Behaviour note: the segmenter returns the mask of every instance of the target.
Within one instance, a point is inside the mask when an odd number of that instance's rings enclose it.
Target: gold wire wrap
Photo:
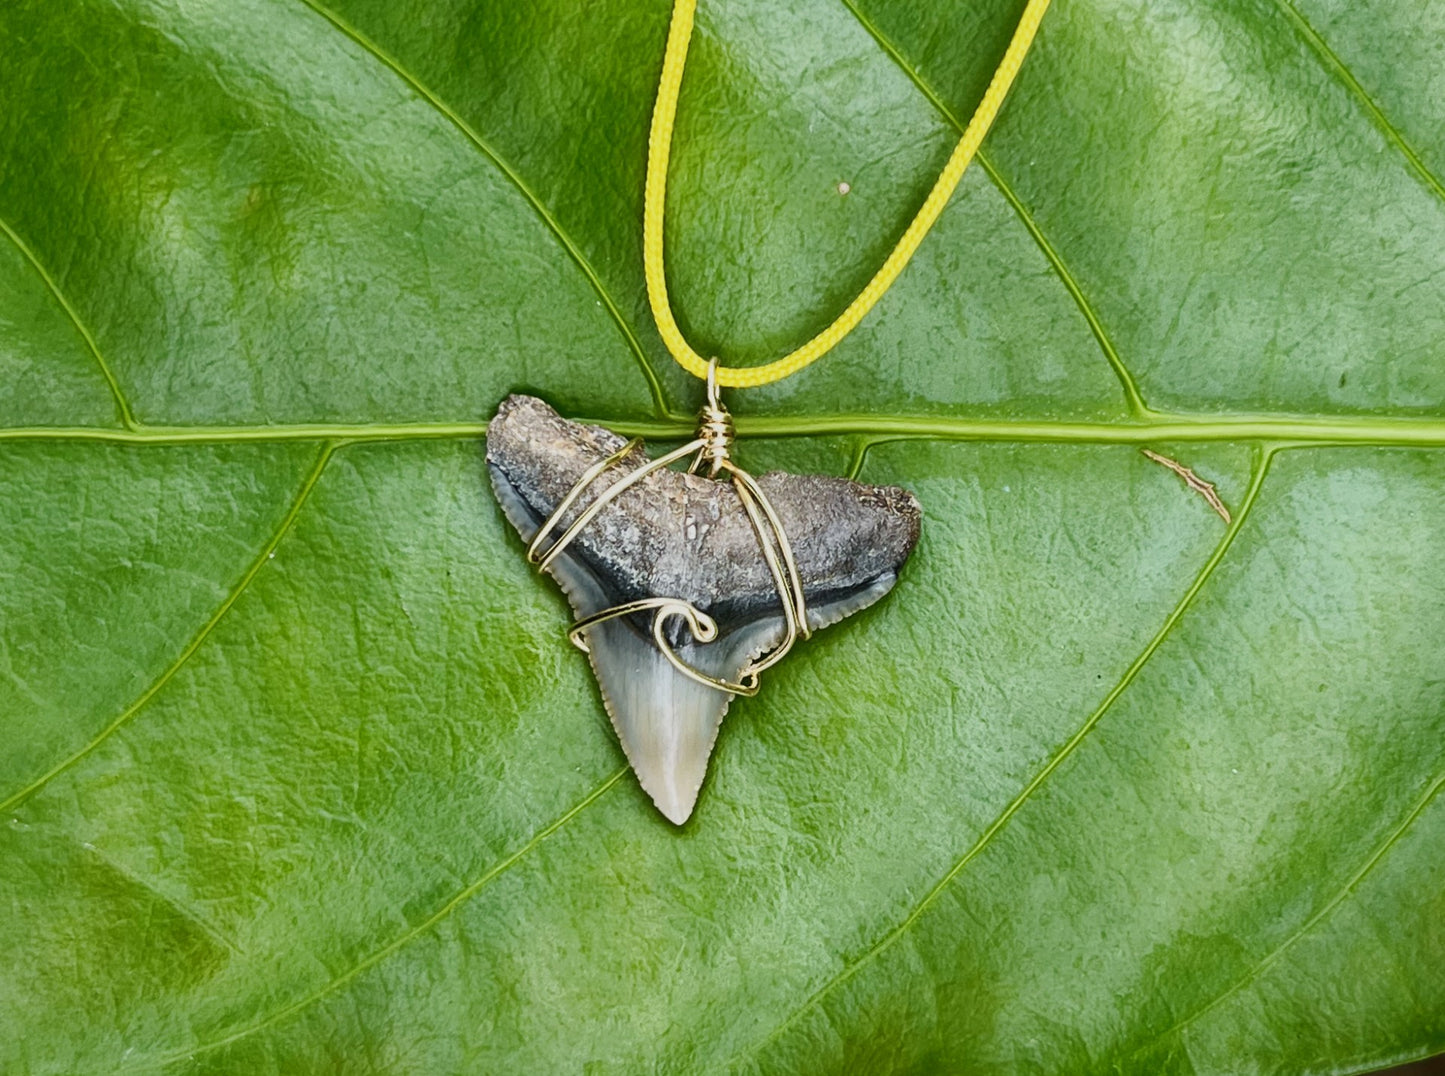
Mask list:
[[[768,652],[748,662],[735,682],[712,676],[683,661],[665,638],[666,620],[680,617],[696,643],[715,642],[720,632],[715,619],[681,598],[651,597],[614,606],[579,620],[568,631],[569,640],[584,652],[590,652],[584,635],[589,627],[610,620],[653,609],[652,636],[659,650],[677,670],[694,681],[734,695],[754,696],[759,688],[759,674],[781,661],[799,638],[810,638],[804,590],[794,555],[778,515],[756,480],[729,459],[734,427],[730,415],[720,401],[716,358],[708,362],[706,402],[700,413],[699,435],[688,443],[634,469],[606,487],[548,547],[545,542],[589,487],[633,452],[642,441],[635,439],[586,470],[538,530],[527,550],[527,560],[543,571],[608,504],[651,474],[691,454],[696,454],[687,472],[696,473],[706,463],[709,478],[725,473],[729,477],[759,540],[761,552],[782,603],[785,627],[784,639]]]

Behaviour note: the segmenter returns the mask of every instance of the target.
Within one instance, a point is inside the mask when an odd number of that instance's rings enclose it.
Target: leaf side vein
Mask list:
[[[1157,632],[1094,711],[1046,763],[939,880],[895,927],[885,933],[866,951],[823,984],[771,1032],[746,1052],[754,1058],[794,1026],[805,1014],[818,1006],[828,994],[846,982],[907,932],[969,864],[974,860],[1091,732],[1135,678],[1186,613],[1227,552],[1255,505],[1269,468],[1272,451],[1259,452],[1251,480],[1237,516]],[[725,1064],[729,1068],[742,1054]]]
[[[574,804],[540,829],[522,846],[499,861],[454,895],[428,917],[400,934],[310,994],[278,1009],[256,1021],[219,1038],[142,1062],[139,1068],[148,1069],[209,1053],[257,1033],[289,1018],[319,1002],[437,925],[605,794],[629,771],[624,764],[615,770]],[[137,1071],[133,1068],[119,1071]]]
[[[1330,47],[1291,0],[1276,0],[1277,5],[1322,63],[1358,101],[1387,140],[1402,154],[1419,177],[1439,199],[1445,200],[1445,185],[1429,168],[1414,148],[1371,96],[1349,68]]]
[[[133,412],[110,366],[103,356],[92,334],[58,284],[30,247],[4,219],[0,219],[0,229],[18,250],[38,275],[71,322],[97,364],[116,406],[122,424],[126,430],[134,430],[138,427]]]
[[[1077,306],[1122,388],[1131,414],[1141,417],[1150,413],[1135,379],[1124,363],[1097,313],[1055,247],[1043,232],[1035,218],[984,150],[980,149],[975,156],[977,161],[1038,246]],[[944,120],[961,135],[966,126],[942,98],[905,57],[900,50],[856,4],[856,0],[839,0],[879,47],[913,84]]]
[[[322,474],[333,452],[333,446],[328,443],[322,449],[314,466],[299,488],[285,516],[237,583],[179,655],[141,695],[85,744],[0,802],[0,812],[8,810],[32,796],[52,780],[84,759],[141,711],[173,678],[197,651],[267,563],[272,553],[291,529]]]
[[[660,381],[649,361],[635,332],[623,316],[620,308],[583,252],[547,206],[522,177],[478,131],[391,55],[340,16],[316,0],[299,0],[394,74],[441,115],[483,154],[523,196],[582,272],[612,318],[634,356],[647,383],[656,414],[665,415],[671,413]]]
[[[1370,854],[1339,891],[1282,942],[1243,976],[1225,988],[1221,993],[1153,1039],[1147,1046],[1176,1034],[1184,1034],[1190,1026],[1224,1002],[1259,979],[1297,942],[1310,932],[1333,912],[1357,889],[1391,849],[1400,841],[1445,786],[1445,774],[1434,781],[1412,807],[1405,817]]]

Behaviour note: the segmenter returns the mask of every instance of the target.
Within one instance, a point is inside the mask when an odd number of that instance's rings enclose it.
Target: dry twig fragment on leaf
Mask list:
[[[1140,450],[1146,457],[1172,471],[1182,479],[1188,488],[1200,494],[1210,506],[1227,524],[1233,520],[1227,507],[1217,493],[1215,486],[1211,483],[1202,479],[1189,468],[1171,458],[1145,448]]]

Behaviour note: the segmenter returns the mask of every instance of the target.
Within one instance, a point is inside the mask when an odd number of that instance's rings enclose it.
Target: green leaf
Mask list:
[[[640,202],[647,124],[668,14],[664,0],[330,0],[10,0],[0,18],[0,595],[0,1068],[7,1072],[1351,1073],[1445,1049],[1445,184],[1444,11],[1405,0],[1059,0],[985,151],[912,266],[861,328],[824,361],[778,386],[736,395],[745,464],[831,471],[908,485],[926,506],[923,544],[888,601],[804,645],[728,717],[696,816],[674,831],[628,776],[554,588],[528,570],[485,485],[479,436],[500,397],[518,389],[655,440],[683,435],[699,389],[667,360],[650,322],[640,270]],[[745,363],[775,356],[827,322],[872,272],[930,184],[1011,34],[1020,0],[704,0],[682,101],[668,213],[671,281],[683,326],[699,347]],[[1142,447],[1216,485],[1229,523]]]

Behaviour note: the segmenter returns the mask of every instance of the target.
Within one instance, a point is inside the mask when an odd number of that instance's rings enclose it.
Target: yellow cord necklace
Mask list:
[[[1010,43],[967,127],[923,204],[873,278],[830,325],[789,355],[755,368],[716,367],[716,384],[728,387],[749,387],[767,385],[797,372],[827,353],[856,327],[898,277],[944,209],[963,174],[993,122],[1031,46],[1050,0],[1028,0]],[[672,312],[666,282],[663,239],[667,174],[676,111],[694,20],[696,0],[675,0],[651,126],[644,198],[644,267],[650,304],[659,332],[670,353],[682,367],[699,378],[708,378],[710,361],[696,352],[681,333]]]

